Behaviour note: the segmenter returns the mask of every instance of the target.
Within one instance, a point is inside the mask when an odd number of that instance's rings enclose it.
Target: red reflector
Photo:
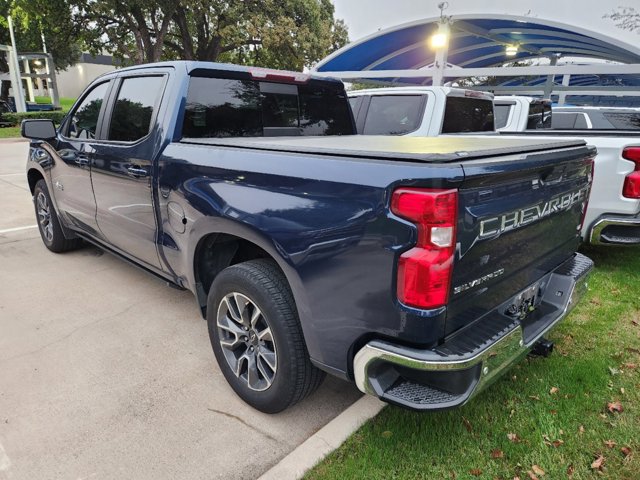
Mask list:
[[[457,216],[457,190],[424,189],[418,188],[399,188],[393,192],[391,203],[391,212],[414,223],[418,230],[418,237],[416,246],[400,256],[398,265],[397,286],[397,297],[403,304],[419,308],[435,308],[443,306],[448,302],[455,248],[455,231]]]
[[[633,172],[626,176],[623,188],[623,196],[632,199],[640,199],[640,147],[626,147],[622,153],[622,157],[635,163],[634,172]]]
[[[623,196],[627,198],[634,199],[640,199],[640,171],[635,171],[626,176],[623,188]]]

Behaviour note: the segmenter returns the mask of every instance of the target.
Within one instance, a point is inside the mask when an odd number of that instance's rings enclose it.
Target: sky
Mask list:
[[[556,21],[589,29],[635,45],[640,43],[640,32],[630,32],[620,29],[609,19],[602,18],[604,14],[611,12],[617,5],[634,7],[640,12],[640,0],[483,0],[448,0],[449,6],[445,11],[446,15],[479,13],[488,14],[495,13],[499,14],[526,15],[542,19]],[[411,21],[438,16],[440,12],[437,6],[440,0],[333,0],[336,10],[335,16],[344,20],[349,28],[349,36],[351,41],[357,40],[376,31]]]

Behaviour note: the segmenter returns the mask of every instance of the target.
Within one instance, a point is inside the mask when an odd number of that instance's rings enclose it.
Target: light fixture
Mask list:
[[[516,45],[507,45],[505,51],[507,56],[515,56],[518,52],[518,46]]]
[[[447,44],[448,38],[446,34],[442,33],[436,33],[430,37],[430,46],[435,49],[444,48]]]
[[[39,66],[38,67],[42,65],[42,61],[38,59],[35,59],[37,60],[33,60],[35,61],[33,62],[35,66]]]

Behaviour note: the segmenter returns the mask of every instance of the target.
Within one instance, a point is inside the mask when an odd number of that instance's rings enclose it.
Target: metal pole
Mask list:
[[[432,79],[432,86],[442,86],[446,68],[448,55],[450,32],[450,27],[448,19],[444,16],[441,20],[438,26],[438,35],[444,35],[446,39],[445,45],[436,49],[435,62],[435,70]]]
[[[58,92],[57,81],[55,69],[55,65],[51,54],[47,53],[45,60],[46,72],[49,76],[47,85],[49,90],[52,103],[55,107],[60,107],[60,102]]]
[[[565,105],[566,101],[567,92],[562,90],[559,94],[558,105]],[[566,74],[564,75],[563,76],[562,85],[565,86],[569,86],[570,84],[570,80],[571,76],[570,74]]]
[[[29,101],[35,103],[35,98],[33,84],[33,80],[30,75],[31,73],[29,62],[29,58],[23,60],[24,69],[24,73],[27,75],[25,79],[26,80],[28,97],[29,97]]]
[[[545,83],[544,92],[544,98],[550,98],[553,86],[553,83],[555,75],[548,75]],[[550,66],[556,66],[558,60],[558,56],[557,55],[553,55],[550,59]]]
[[[20,73],[20,68],[14,33],[12,20],[10,16],[7,16],[11,41],[10,60],[9,66],[13,93],[17,112],[26,112],[26,106]]]

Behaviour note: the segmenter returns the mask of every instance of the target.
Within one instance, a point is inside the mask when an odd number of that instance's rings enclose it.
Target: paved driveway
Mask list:
[[[359,397],[356,387],[330,377],[313,397],[284,413],[272,416],[257,412],[240,401],[227,385],[213,358],[206,328],[191,294],[166,287],[164,283],[93,247],[61,255],[50,253],[40,242],[24,172],[27,145],[23,142],[0,142],[0,386],[0,479],[130,479],[256,478]]]

